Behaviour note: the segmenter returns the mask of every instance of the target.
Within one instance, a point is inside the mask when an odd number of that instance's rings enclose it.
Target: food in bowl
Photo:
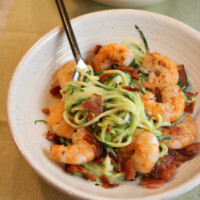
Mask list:
[[[88,64],[88,68],[84,70],[78,69],[73,61],[68,63],[60,69],[58,71],[55,76],[54,86],[51,91],[54,96],[61,97],[60,101],[50,112],[47,108],[42,110],[48,115],[47,123],[49,128],[46,137],[56,143],[51,146],[50,150],[54,158],[60,162],[65,164],[66,171],[75,175],[97,182],[105,188],[109,188],[116,187],[121,181],[128,180],[134,180],[138,177],[142,178],[141,184],[148,188],[159,188],[173,177],[178,166],[182,163],[194,157],[198,152],[200,148],[200,143],[195,142],[196,132],[195,122],[191,114],[193,113],[195,105],[195,97],[197,93],[188,92],[189,80],[183,65],[177,65],[168,58],[155,52],[150,52],[147,42],[141,30],[136,26],[144,40],[145,47],[134,41],[126,41],[121,44],[115,43],[104,45],[105,46],[98,45],[93,49],[92,54],[87,60]],[[80,75],[78,81],[71,81],[75,67]]]

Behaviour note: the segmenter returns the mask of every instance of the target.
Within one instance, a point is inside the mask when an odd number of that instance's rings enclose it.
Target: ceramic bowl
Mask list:
[[[61,28],[57,27],[48,33],[37,42],[28,52],[23,58],[19,64],[13,76],[9,90],[8,101],[8,117],[11,130],[14,139],[21,153],[34,170],[45,180],[56,188],[67,194],[79,199],[96,200],[104,199],[109,200],[152,200],[169,199],[188,191],[200,183],[200,155],[190,161],[185,163],[178,169],[174,179],[166,184],[160,189],[146,189],[138,185],[139,180],[132,182],[124,182],[119,187],[107,190],[97,186],[93,183],[71,175],[65,172],[63,166],[59,164],[51,157],[49,148],[51,143],[42,136],[47,130],[46,125],[41,123],[35,125],[34,121],[40,119],[45,119],[45,115],[40,110],[45,107],[50,107],[56,102],[49,92],[53,75],[57,69],[68,61],[73,59],[71,51],[65,34]],[[72,23],[75,34],[84,59],[96,44],[104,44],[116,42],[121,42],[125,40],[134,40],[142,42],[141,38],[134,26],[136,24],[142,29],[145,34],[152,52],[155,51],[167,56],[177,64],[184,64],[191,79],[192,90],[197,92],[200,88],[200,70],[199,66],[200,60],[200,33],[188,26],[174,19],[161,15],[149,12],[134,10],[109,10],[89,14],[73,19]],[[199,111],[200,107],[199,98],[197,98],[197,105],[195,117],[198,131],[200,127],[200,118]]]
[[[100,3],[112,6],[123,7],[135,7],[146,6],[154,4],[165,0],[93,0],[95,1],[99,3]]]

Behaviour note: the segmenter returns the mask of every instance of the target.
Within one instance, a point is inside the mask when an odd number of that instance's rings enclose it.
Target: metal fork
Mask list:
[[[76,39],[70,22],[67,11],[64,4],[63,0],[55,0],[56,2],[57,7],[65,30],[69,43],[74,57],[76,64],[79,68],[83,69],[87,68],[87,67],[82,58],[81,55]],[[76,81],[78,79],[79,73],[75,70],[75,71],[73,75],[73,81]]]

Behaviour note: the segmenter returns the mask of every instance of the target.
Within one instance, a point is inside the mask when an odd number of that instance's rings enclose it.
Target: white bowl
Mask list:
[[[43,135],[47,130],[46,125],[41,123],[35,125],[34,121],[38,119],[45,119],[44,115],[41,111],[42,108],[52,105],[54,100],[49,92],[53,74],[58,68],[68,61],[72,59],[72,54],[64,32],[59,28],[55,28],[38,41],[29,51],[20,62],[15,72],[11,82],[8,99],[8,117],[12,133],[15,141],[20,151],[27,161],[38,174],[45,180],[52,185],[65,193],[81,199],[93,199],[98,200],[102,199],[113,200],[131,199],[138,200],[149,200],[168,199],[176,196],[188,191],[200,183],[200,155],[190,161],[183,164],[177,171],[175,178],[159,189],[145,189],[138,185],[139,181],[122,183],[119,187],[108,190],[96,186],[92,183],[66,173],[61,165],[54,161],[49,152],[50,142],[45,139]],[[186,69],[191,79],[192,89],[195,91],[200,89],[200,73],[199,69],[200,57],[200,35],[197,31],[182,23],[171,18],[161,15],[149,12],[134,10],[108,10],[85,15],[72,20],[73,27],[84,58],[96,44],[103,44],[115,42],[121,42],[128,39],[141,41],[140,36],[134,26],[136,24],[143,30],[149,43],[151,51],[156,51],[169,57],[177,64],[185,64]],[[200,106],[198,99],[196,119],[198,128],[200,128],[200,117],[198,114]]]
[[[94,1],[104,4],[113,6],[124,7],[137,7],[151,5],[165,0],[94,0]]]

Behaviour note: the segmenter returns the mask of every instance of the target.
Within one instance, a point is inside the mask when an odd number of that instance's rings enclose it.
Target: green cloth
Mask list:
[[[11,77],[17,65],[22,57],[31,46],[44,34],[61,23],[56,6],[54,1],[40,0],[15,0],[14,4],[11,11],[7,25],[6,31],[0,36],[0,86],[0,103],[1,107],[0,112],[0,200],[44,200],[58,200],[67,199],[71,200],[71,198],[54,189],[45,182],[39,178],[23,158],[17,149],[13,141],[8,127],[6,115],[6,105],[7,93]],[[170,16],[184,22],[199,31],[200,31],[200,0],[168,0],[154,5],[141,8],[142,9],[159,13]],[[114,8],[116,7],[107,6],[94,2],[91,0],[66,0],[70,17],[71,18],[90,12]],[[200,199],[200,185],[188,193],[176,198],[176,200],[196,200]]]

